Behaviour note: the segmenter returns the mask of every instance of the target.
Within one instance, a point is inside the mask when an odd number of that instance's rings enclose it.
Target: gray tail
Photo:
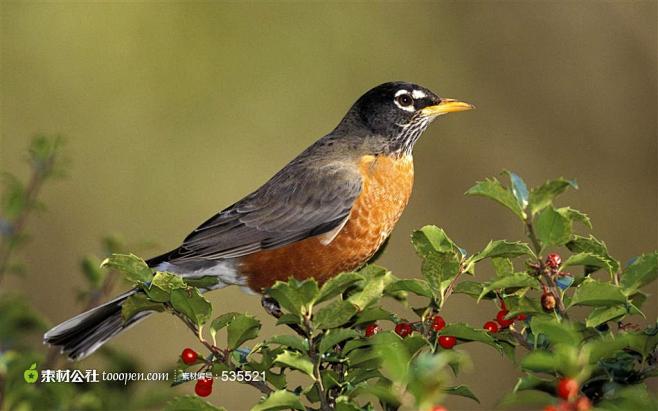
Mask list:
[[[50,329],[44,336],[44,342],[53,346],[61,347],[61,352],[67,355],[70,360],[81,360],[94,352],[110,339],[151,313],[149,312],[141,312],[127,322],[122,319],[121,308],[126,299],[138,291],[133,289],[104,304],[82,313]]]

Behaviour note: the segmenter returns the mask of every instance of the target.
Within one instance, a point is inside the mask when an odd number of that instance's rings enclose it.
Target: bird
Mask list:
[[[258,189],[205,221],[187,236],[179,247],[145,262],[155,271],[167,271],[187,278],[215,276],[219,282],[212,289],[235,285],[256,293],[263,293],[278,280],[315,278],[320,284],[342,272],[354,270],[365,264],[378,250],[389,236],[407,204],[411,195],[414,177],[412,150],[420,136],[436,118],[445,114],[473,109],[474,105],[453,99],[443,98],[426,88],[409,82],[396,81],[381,84],[364,93],[351,107],[335,128],[311,145],[286,165]],[[103,304],[59,324],[44,334],[44,342],[56,347],[71,360],[80,360],[90,355],[111,338],[145,318],[150,312],[142,312],[125,322],[121,315],[122,303],[140,290],[132,289]]]

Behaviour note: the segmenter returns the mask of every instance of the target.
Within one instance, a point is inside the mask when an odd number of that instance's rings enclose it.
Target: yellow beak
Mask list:
[[[422,115],[427,116],[437,116],[449,113],[472,110],[476,107],[468,103],[463,102],[452,99],[442,99],[440,103],[436,105],[428,106],[420,110]]]

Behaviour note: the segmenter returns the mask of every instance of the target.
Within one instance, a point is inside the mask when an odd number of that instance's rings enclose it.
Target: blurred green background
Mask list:
[[[411,230],[432,222],[444,228],[453,239],[471,251],[483,247],[490,238],[521,238],[523,233],[512,214],[482,199],[461,196],[475,181],[510,168],[535,185],[555,176],[576,177],[582,190],[566,195],[564,202],[590,214],[597,236],[606,240],[612,254],[623,260],[658,247],[657,70],[657,2],[467,2],[332,3],[270,2],[239,3],[171,2],[153,3],[1,2],[1,52],[0,169],[18,170],[27,141],[38,131],[66,135],[72,168],[69,178],[46,189],[43,199],[50,210],[31,220],[33,240],[24,252],[29,268],[28,278],[10,278],[7,287],[31,293],[34,304],[56,323],[77,313],[73,286],[82,282],[77,267],[80,255],[98,251],[98,239],[107,232],[117,232],[132,243],[150,239],[158,244],[146,257],[174,247],[194,227],[218,210],[251,192],[305,147],[333,128],[360,93],[384,81],[399,80],[418,82],[440,94],[477,104],[477,111],[443,117],[432,126],[415,148],[416,180],[415,193],[380,262],[404,278],[418,275],[419,262],[408,242]],[[194,343],[180,322],[161,314],[114,340],[155,368],[175,359],[181,349]],[[489,409],[517,380],[511,365],[492,349],[466,346],[478,368],[457,380],[470,385],[482,400],[481,407],[463,399],[448,399],[450,409]],[[265,321],[264,335],[273,332],[272,321],[264,317],[257,297],[245,296],[236,288],[212,293],[215,310],[250,311]],[[455,296],[445,309],[446,320],[480,324],[496,315],[494,306]],[[258,393],[253,388],[223,383],[210,398],[231,410],[240,410],[257,401]],[[656,299],[644,310],[655,320]]]

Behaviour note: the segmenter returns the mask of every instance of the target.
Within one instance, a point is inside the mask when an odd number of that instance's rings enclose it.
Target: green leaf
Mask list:
[[[389,292],[407,291],[424,297],[431,298],[432,296],[432,292],[428,284],[425,280],[415,279],[401,279],[403,280],[398,280],[388,285],[385,290]]]
[[[336,345],[348,339],[356,338],[360,336],[360,333],[355,330],[351,329],[331,329],[326,332],[323,336],[318,348],[320,354],[323,354],[331,349]]]
[[[555,318],[547,316],[533,316],[530,323],[530,327],[534,335],[538,335],[543,334],[553,345],[558,344],[566,344],[572,346],[577,346],[581,340],[581,336],[575,329],[573,325],[567,322],[559,322],[555,320]]]
[[[521,272],[505,277],[499,278],[485,285],[480,294],[479,299],[491,291],[499,289],[516,288],[524,288],[528,287],[535,288],[539,288],[539,283],[537,279],[523,272]]]
[[[251,411],[281,410],[286,409],[292,409],[304,411],[305,410],[304,406],[300,400],[299,396],[289,391],[284,390],[280,390],[274,392],[258,404],[251,408]]]
[[[478,195],[490,198],[498,202],[508,208],[522,220],[525,218],[525,214],[514,195],[511,191],[506,188],[495,178],[491,178],[484,181],[478,182],[465,193],[467,195]]]
[[[533,374],[528,374],[519,378],[517,383],[514,388],[514,392],[528,390],[533,390],[535,389],[551,393],[551,394],[555,392],[555,383],[553,379],[549,379],[541,378]]]
[[[504,172],[508,175],[511,184],[512,192],[518,203],[521,209],[525,209],[528,203],[529,192],[528,191],[527,186],[523,179],[515,173],[507,170]]]
[[[440,335],[453,336],[462,341],[479,341],[496,347],[495,341],[488,332],[482,329],[476,329],[462,323],[453,323],[447,325],[440,331]]]
[[[453,293],[460,294],[464,294],[469,295],[475,298],[481,298],[491,299],[496,297],[493,292],[485,294],[481,297],[482,291],[484,286],[480,283],[475,281],[460,281],[453,290]]]
[[[563,207],[555,210],[571,221],[572,223],[577,221],[581,223],[590,229],[592,228],[591,220],[589,218],[586,214],[578,210],[573,209],[569,207]]]
[[[190,395],[186,395],[184,396],[179,396],[174,398],[168,402],[165,408],[165,411],[188,411],[192,410],[203,411],[219,411],[226,410],[223,408],[218,408],[208,402],[203,400],[198,397]]]
[[[560,179],[548,181],[543,185],[531,190],[529,197],[529,207],[531,214],[534,214],[546,207],[550,206],[555,198],[570,187],[577,189],[578,187],[575,180],[567,180],[563,178],[558,178]]]
[[[535,224],[535,229],[537,236],[542,243],[544,247],[549,246],[558,246],[563,245],[568,242],[572,234],[572,225],[570,220],[557,211],[552,207],[547,207],[536,217]]]
[[[328,280],[321,288],[316,303],[319,303],[332,298],[339,294],[340,294],[355,283],[364,279],[362,275],[354,272],[348,272],[346,273],[342,273]]]
[[[197,289],[193,288],[187,289],[173,289],[171,292],[171,296],[170,301],[173,308],[178,312],[184,315],[193,323],[199,326],[203,325],[209,319],[212,312],[212,305],[201,295]]]
[[[450,395],[455,395],[464,397],[469,398],[479,403],[480,403],[479,399],[475,396],[473,392],[465,385],[460,385],[458,386],[448,387],[443,390]]]
[[[316,312],[313,317],[314,325],[319,329],[324,329],[340,327],[349,321],[358,311],[358,307],[349,301],[336,300]]]
[[[562,264],[561,268],[565,268],[570,266],[574,266],[581,265],[589,267],[594,267],[598,269],[604,269],[610,273],[612,273],[612,268],[608,260],[604,257],[599,255],[586,252],[582,252],[584,253],[573,254]]]
[[[185,278],[185,283],[190,286],[201,289],[211,289],[219,283],[219,278],[216,276],[203,276],[201,277]]]
[[[229,350],[234,350],[238,348],[246,341],[256,338],[261,327],[261,323],[253,316],[246,314],[239,314],[228,323],[227,332],[227,344]]]
[[[277,321],[276,325],[295,324],[301,324],[302,320],[300,316],[295,314],[289,313],[284,313]]]
[[[143,286],[143,288],[151,300],[161,302],[169,302],[172,289],[185,289],[187,286],[180,276],[165,272],[156,272],[150,284]]]
[[[240,314],[236,312],[229,312],[221,315],[217,317],[211,322],[210,329],[210,333],[214,343],[216,344],[215,338],[218,331],[226,326],[231,321]]]
[[[522,369],[535,372],[540,372],[553,373],[560,369],[560,364],[559,364],[556,356],[551,353],[544,351],[532,351],[524,357],[521,363]]]
[[[315,380],[313,373],[313,364],[310,358],[306,355],[298,352],[286,350],[275,357],[274,363],[298,370],[306,374]]]
[[[355,325],[373,322],[380,320],[395,321],[395,315],[379,307],[371,307],[359,313],[356,318]]]
[[[602,257],[607,260],[611,267],[613,272],[617,272],[620,267],[619,263],[608,254],[607,248],[604,242],[600,241],[591,235],[588,238],[575,235],[574,238],[565,245],[571,251],[575,253],[591,253]]]
[[[365,267],[361,270],[361,274],[365,276],[365,281],[361,284],[362,290],[351,295],[348,299],[348,301],[357,306],[359,310],[363,310],[380,299],[383,294],[385,287],[395,280],[391,273],[379,266],[370,265]]]
[[[577,287],[571,300],[570,306],[578,305],[593,306],[606,306],[627,303],[627,298],[620,288],[611,284],[598,281],[588,278]]]
[[[621,276],[621,284],[624,289],[626,294],[629,295],[636,291],[640,288],[654,281],[658,278],[658,252],[653,252],[653,253],[640,256],[633,263],[626,267]]]
[[[297,315],[302,316],[311,312],[313,306],[320,293],[317,283],[314,279],[309,279],[302,282],[295,279],[291,279],[287,282],[277,281],[274,286],[267,290],[267,294],[274,298],[281,306],[290,312]]]
[[[498,405],[498,407],[505,408],[515,407],[518,409],[540,409],[549,404],[557,404],[557,400],[552,395],[542,391],[529,390],[527,391],[522,391],[510,393],[505,395]]]
[[[165,310],[165,306],[163,304],[149,300],[143,293],[136,293],[128,298],[121,306],[121,314],[124,321],[127,321],[135,316],[137,313],[145,311],[154,311],[161,312]]]
[[[621,305],[609,306],[605,306],[595,307],[590,313],[586,319],[585,323],[586,327],[595,327],[608,321],[619,319],[627,314],[627,310],[626,305],[620,304]]]
[[[492,258],[491,262],[496,273],[497,277],[503,277],[511,275],[514,273],[514,268],[513,264],[509,258]]]
[[[534,256],[534,254],[530,248],[526,243],[518,242],[513,242],[502,240],[498,240],[494,241],[490,241],[484,249],[472,257],[473,261],[477,262],[486,258],[512,258],[524,255]]]
[[[275,336],[265,341],[265,344],[279,344],[292,349],[297,350],[304,353],[307,353],[309,349],[309,342],[306,338],[302,338],[296,335],[278,335],[280,336]]]
[[[412,241],[417,253],[421,257],[425,257],[434,252],[454,252],[458,250],[458,248],[455,244],[446,234],[444,230],[433,225],[427,225],[412,233]]]
[[[405,381],[409,372],[409,366],[410,356],[408,351],[400,337],[390,332],[383,332],[378,334],[373,338],[375,343],[375,350],[374,354],[381,360],[381,367],[396,381]]]
[[[152,280],[153,273],[150,267],[140,258],[132,254],[127,255],[123,254],[113,254],[101,263],[101,267],[108,267],[123,272],[127,280],[136,284],[141,284],[146,283]]]

